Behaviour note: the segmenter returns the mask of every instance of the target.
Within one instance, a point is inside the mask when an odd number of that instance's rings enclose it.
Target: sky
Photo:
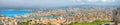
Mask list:
[[[70,6],[83,5],[120,5],[120,0],[0,0],[0,7],[59,7],[66,6]]]

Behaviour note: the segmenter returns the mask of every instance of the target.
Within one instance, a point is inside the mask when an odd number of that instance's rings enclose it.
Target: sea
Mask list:
[[[40,11],[45,11],[43,12],[47,11],[45,12],[52,10],[53,10],[53,8],[51,9],[39,9],[35,8],[37,9],[33,8],[0,8],[0,14],[6,16],[4,17],[14,18],[16,16],[14,15],[22,16],[26,14],[35,13],[33,12]],[[51,18],[53,16],[46,16],[47,18]],[[56,18],[56,16],[53,17]]]
[[[31,13],[31,11],[24,10],[20,10],[12,9],[0,9],[0,14],[5,16],[6,17],[14,18],[16,14],[17,15],[22,16],[22,15]]]

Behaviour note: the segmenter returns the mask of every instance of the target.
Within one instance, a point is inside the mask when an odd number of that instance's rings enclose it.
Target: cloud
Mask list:
[[[1,5],[6,6],[60,6],[71,5],[72,4],[71,1],[67,0],[69,1],[65,0],[1,0]]]
[[[21,7],[60,7],[60,6],[74,6],[74,5],[80,5],[84,3],[84,4],[103,4],[103,2],[100,2],[101,0],[93,0],[93,1],[90,0],[0,0],[0,4],[1,6],[7,6],[7,7],[19,7],[20,5]],[[110,4],[111,3],[119,4],[115,2],[120,2],[119,0],[111,0],[111,1],[114,1],[114,2],[107,2],[107,1],[110,1],[110,0],[102,0],[103,1],[105,2],[105,1]],[[93,1],[95,1],[93,2]]]

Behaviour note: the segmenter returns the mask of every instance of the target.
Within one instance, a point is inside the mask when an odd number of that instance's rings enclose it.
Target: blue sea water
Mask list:
[[[1,10],[0,13],[1,14],[5,16],[7,16],[11,18],[14,18],[14,15],[20,15],[21,16],[25,14],[32,13],[29,11],[25,11],[15,10],[9,11],[11,10]]]
[[[14,18],[15,15],[17,15],[21,16],[25,14],[27,14],[32,13],[37,10],[33,9],[34,11],[28,11],[32,9],[19,9],[21,8],[17,9],[18,8],[14,9],[16,8],[11,9],[13,8],[9,9],[11,8],[8,8],[4,9],[0,9],[0,14],[1,14],[7,17]],[[45,16],[48,18],[57,18],[56,14],[55,16]],[[45,11],[43,10],[41,9],[41,11]],[[49,9],[47,10],[51,10],[53,9]]]

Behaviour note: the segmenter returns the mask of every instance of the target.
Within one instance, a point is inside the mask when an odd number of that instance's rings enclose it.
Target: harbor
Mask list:
[[[33,24],[37,24],[38,25],[40,24],[40,25],[47,25],[48,24],[48,25],[61,25],[62,24],[62,25],[69,25],[70,23],[72,23],[72,22],[92,22],[96,20],[104,21],[105,20],[106,22],[102,23],[103,25],[104,23],[109,23],[110,24],[110,21],[112,21],[112,18],[111,17],[112,17],[112,10],[116,8],[108,8],[107,10],[106,8],[99,9],[99,8],[91,8],[90,10],[89,8],[69,8],[69,9],[65,9],[65,10],[59,9],[59,10],[53,10],[53,11],[49,11],[49,12],[43,11],[43,12],[37,11],[37,12],[27,13],[27,14],[22,13],[22,11],[21,12],[18,11],[18,12],[14,12],[14,10],[8,13],[9,14],[10,13],[10,14],[13,14],[12,16],[13,16],[13,18],[10,18],[8,14],[8,17],[6,17],[7,15],[5,17],[4,12],[3,15],[1,14],[1,22],[3,25],[21,25],[21,22],[24,25],[26,21],[27,25],[33,25]],[[20,13],[21,15],[18,15],[16,13]],[[6,10],[5,13],[7,13]],[[106,12],[106,11],[108,11]],[[100,24],[98,23],[98,24]],[[32,11],[32,10],[31,10]],[[3,12],[3,11],[2,11]],[[93,25],[94,25],[94,24]],[[96,24],[95,25],[96,25]]]

